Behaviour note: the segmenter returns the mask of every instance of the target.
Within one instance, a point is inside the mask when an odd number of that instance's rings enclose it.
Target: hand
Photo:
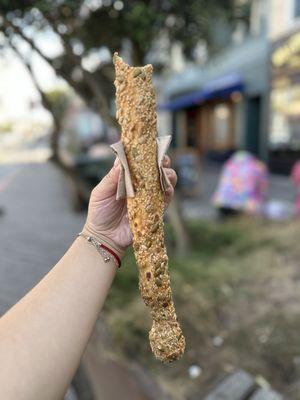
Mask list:
[[[107,175],[102,180],[93,190],[90,197],[87,220],[83,231],[91,236],[98,237],[103,235],[114,243],[116,247],[120,248],[119,252],[125,251],[126,247],[132,243],[132,236],[129,224],[126,203],[125,199],[116,200],[116,192],[120,170],[121,166],[117,158],[114,165]],[[165,204],[169,204],[173,196],[177,178],[176,172],[170,168],[170,157],[164,156],[163,165],[170,183],[165,192]]]

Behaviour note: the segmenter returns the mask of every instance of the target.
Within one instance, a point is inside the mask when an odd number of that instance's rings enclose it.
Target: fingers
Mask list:
[[[170,183],[173,188],[176,186],[177,180],[177,175],[174,169],[170,168],[171,166],[171,160],[169,156],[165,155],[163,159],[163,163],[162,164],[164,168],[164,170]],[[170,190],[171,193],[172,189],[172,187]],[[168,191],[169,187],[168,189],[165,191]]]
[[[163,167],[170,184],[166,189],[164,193],[164,198],[166,207],[170,203],[174,195],[174,187],[176,186],[177,180],[177,175],[174,169],[170,168],[171,166],[171,160],[169,156],[165,155],[163,159],[162,165]]]
[[[118,181],[121,167],[120,166],[120,162],[117,156],[114,162],[112,169],[108,173],[94,189],[93,192],[94,196],[101,200],[111,196],[115,194],[117,189]],[[170,202],[174,194],[174,188],[177,182],[177,175],[175,171],[171,167],[170,169],[171,161],[168,156],[164,156],[163,162],[163,166],[170,184],[170,186],[166,189],[165,194],[165,200],[167,204]]]
[[[167,177],[170,183],[170,184],[167,188],[164,193],[164,198],[166,206],[170,203],[174,195],[174,187],[176,186],[177,180],[177,175],[175,171],[171,168],[166,168],[163,170],[165,170]]]
[[[93,194],[98,197],[97,198],[98,200],[102,200],[115,194],[117,189],[118,182],[120,171],[120,163],[115,161],[114,165],[113,166],[109,172],[104,177],[97,186],[93,189]]]
[[[171,161],[169,156],[165,155],[162,162],[162,166],[165,168],[170,168],[171,164]]]
[[[170,183],[173,187],[175,187],[178,179],[177,176],[176,171],[171,168],[166,168],[164,169],[168,179]]]
[[[173,186],[169,186],[165,191],[164,193],[164,197],[165,205],[168,206],[172,199],[174,195],[174,190]]]

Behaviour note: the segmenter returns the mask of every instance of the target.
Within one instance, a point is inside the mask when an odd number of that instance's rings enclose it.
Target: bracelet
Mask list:
[[[110,248],[102,243],[96,240],[94,237],[88,236],[81,232],[78,234],[78,238],[80,236],[86,239],[89,243],[93,245],[100,254],[102,257],[105,263],[109,262],[112,258],[113,260],[119,269],[121,266],[121,260],[119,256]]]

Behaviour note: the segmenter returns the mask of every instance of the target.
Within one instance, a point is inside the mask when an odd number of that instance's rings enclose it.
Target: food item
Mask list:
[[[164,242],[163,218],[164,208],[164,196],[160,184],[157,160],[157,125],[155,92],[152,83],[152,65],[141,67],[131,67],[123,62],[123,60],[115,53],[114,60],[116,72],[115,84],[116,88],[117,118],[122,128],[121,137],[131,176],[134,192],[134,197],[127,197],[127,203],[130,226],[133,234],[133,246],[139,272],[139,285],[142,297],[145,303],[151,310],[153,324],[149,334],[151,348],[156,357],[165,362],[170,362],[177,359],[183,354],[185,347],[185,339],[178,323],[172,298],[168,268],[168,258]]]

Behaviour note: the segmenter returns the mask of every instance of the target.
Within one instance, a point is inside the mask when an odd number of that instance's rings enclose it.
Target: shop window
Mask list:
[[[300,0],[294,0],[295,2],[294,11],[294,15],[296,18],[300,17]]]
[[[271,148],[275,149],[282,147],[287,148],[300,149],[300,83],[295,83],[285,86],[279,85],[277,81],[273,81],[273,88],[271,92],[271,121],[270,142]]]
[[[229,139],[230,121],[230,109],[228,105],[226,104],[219,104],[215,106],[214,111],[214,142],[215,146],[220,147],[227,147]]]
[[[187,110],[187,146],[190,147],[197,147],[198,141],[198,137],[199,133],[198,128],[198,109],[194,108]]]

